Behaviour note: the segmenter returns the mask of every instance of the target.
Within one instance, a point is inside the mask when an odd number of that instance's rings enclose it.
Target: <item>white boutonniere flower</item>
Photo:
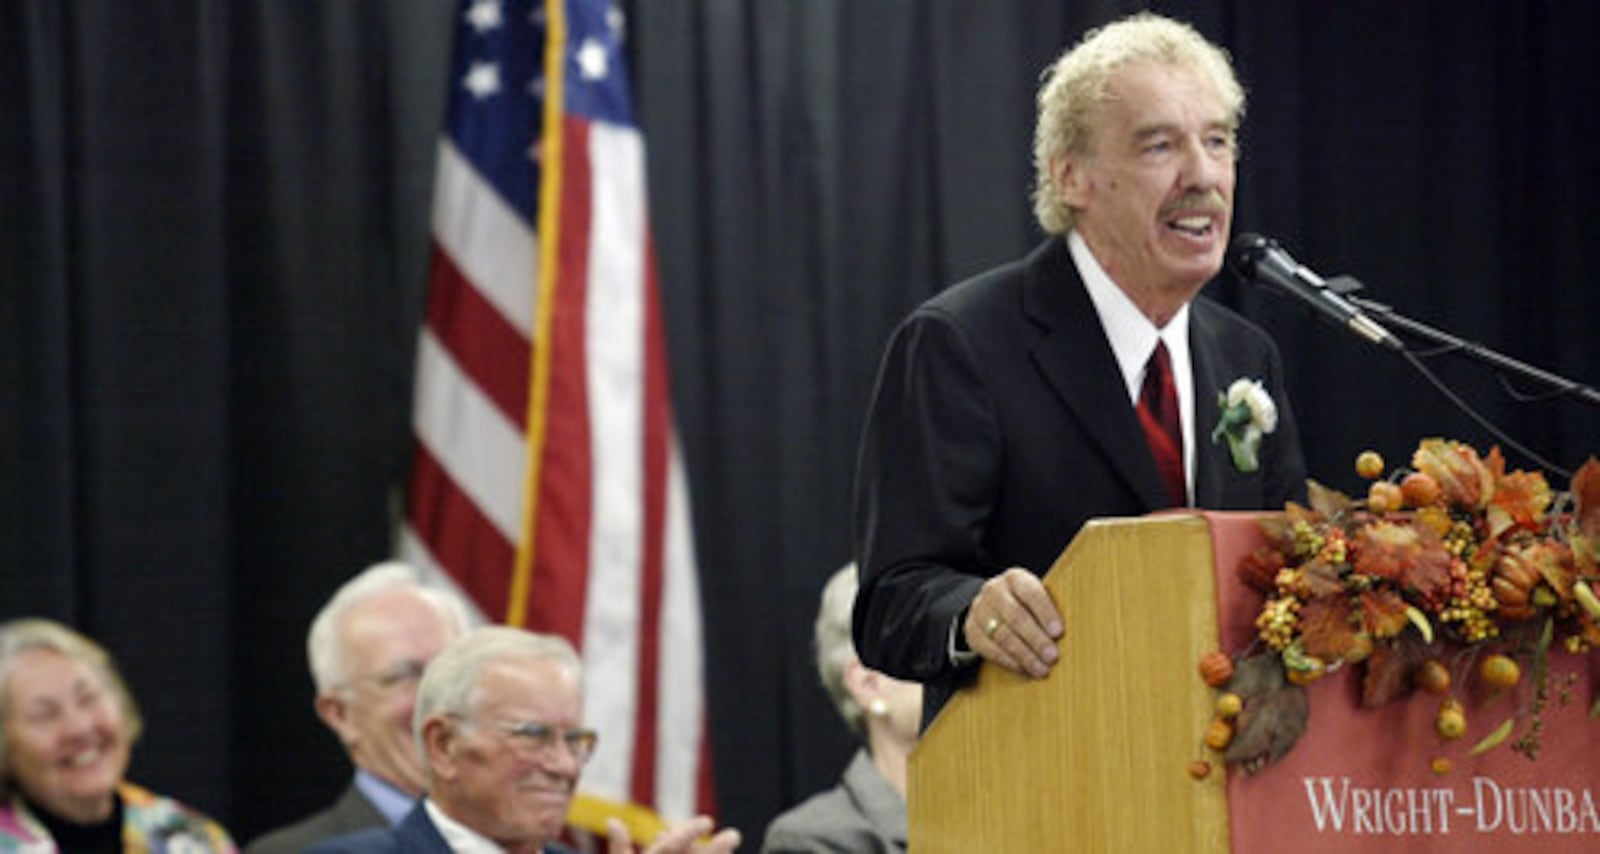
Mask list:
[[[1233,382],[1218,398],[1221,415],[1212,435],[1213,443],[1226,439],[1235,467],[1242,472],[1255,472],[1259,467],[1258,453],[1262,437],[1275,431],[1277,424],[1277,410],[1274,402],[1260,381],[1241,378]]]

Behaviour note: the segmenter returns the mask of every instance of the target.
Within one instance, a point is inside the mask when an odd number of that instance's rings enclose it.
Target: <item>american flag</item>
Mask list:
[[[687,486],[672,420],[658,289],[646,204],[643,142],[633,110],[621,50],[624,19],[612,5],[594,0],[466,0],[460,5],[446,129],[439,144],[429,291],[419,345],[414,410],[415,462],[402,549],[405,558],[466,591],[489,618],[566,636],[580,648],[586,664],[585,718],[601,732],[600,748],[585,771],[571,822],[579,827],[619,814],[647,837],[658,817],[673,820],[712,810],[703,689],[703,648]]]

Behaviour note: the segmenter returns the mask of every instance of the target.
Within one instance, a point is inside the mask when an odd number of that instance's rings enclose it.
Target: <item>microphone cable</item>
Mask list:
[[[1573,476],[1572,472],[1551,462],[1515,439],[1477,410],[1444,382],[1410,349],[1406,348],[1398,351],[1414,369],[1459,410],[1498,441],[1548,471],[1570,482]]]

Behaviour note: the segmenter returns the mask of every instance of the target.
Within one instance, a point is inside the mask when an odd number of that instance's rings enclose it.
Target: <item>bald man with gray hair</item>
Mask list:
[[[355,769],[352,780],[332,805],[252,841],[246,854],[297,854],[318,840],[366,828],[392,826],[408,813],[425,789],[424,775],[411,730],[417,688],[425,667],[450,641],[460,636],[474,621],[470,606],[455,591],[427,584],[417,569],[397,561],[373,565],[343,584],[313,618],[307,641],[307,656],[316,690],[314,708],[319,718],[338,737]]]
[[[558,844],[582,769],[599,745],[599,734],[583,723],[583,667],[577,653],[566,639],[507,626],[486,626],[471,631],[442,651],[429,666],[416,695],[414,729],[427,783],[427,795],[396,827],[365,831],[328,840],[307,849],[314,854],[383,854],[390,852],[516,852],[520,854],[570,854]],[[711,819],[701,816],[668,828],[645,849],[646,854],[726,854],[738,846],[741,835],[731,828],[705,838],[714,829]],[[608,854],[630,854],[635,850],[621,821],[611,821]]]

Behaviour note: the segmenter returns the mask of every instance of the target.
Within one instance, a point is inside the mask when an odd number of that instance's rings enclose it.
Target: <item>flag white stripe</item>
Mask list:
[[[655,792],[657,812],[674,819],[688,818],[697,812],[697,776],[700,763],[699,736],[705,720],[703,691],[702,628],[688,485],[675,430],[670,449],[664,557],[663,610],[659,651],[659,690]]]
[[[432,223],[434,236],[473,287],[521,334],[532,339],[537,288],[537,247],[533,227],[505,202],[446,136],[440,143]]]
[[[600,730],[617,735],[606,758],[585,771],[595,786],[619,786],[626,793],[635,745],[631,742],[638,705],[637,687],[644,531],[644,352],[643,153],[638,132],[594,122],[589,131],[591,201],[585,339],[591,442],[593,504],[589,542],[590,558],[584,631],[588,705]]]
[[[425,328],[419,337],[413,427],[418,440],[498,531],[511,543],[519,541],[526,458],[524,436],[463,372],[432,332]]]

